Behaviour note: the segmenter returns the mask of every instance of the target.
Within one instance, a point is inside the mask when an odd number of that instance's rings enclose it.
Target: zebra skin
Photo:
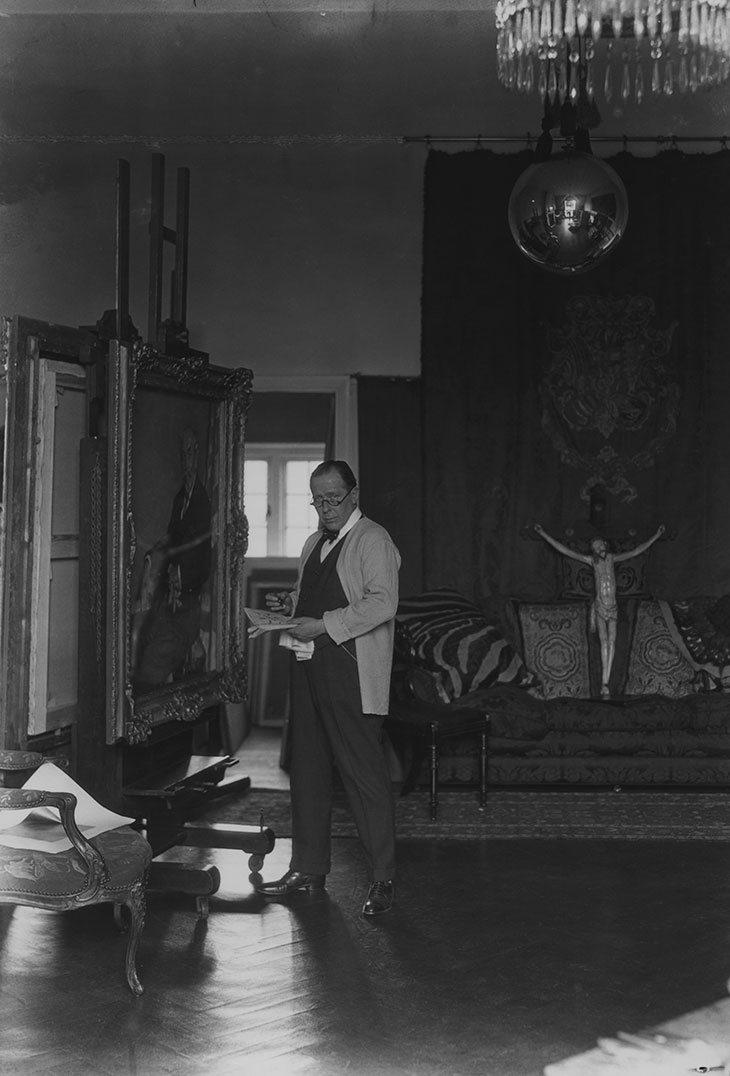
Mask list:
[[[503,635],[500,629],[489,622],[479,609],[459,593],[446,587],[401,600],[396,615],[396,645],[399,656],[436,675],[439,695],[445,703],[479,689],[503,683],[539,691],[540,681],[525,665],[521,657]]]

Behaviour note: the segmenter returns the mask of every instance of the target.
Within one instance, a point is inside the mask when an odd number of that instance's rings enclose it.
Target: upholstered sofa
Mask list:
[[[600,651],[589,626],[589,603],[585,600],[538,602],[507,598],[491,599],[488,608],[478,608],[458,593],[443,588],[401,601],[398,612],[390,720],[386,723],[395,752],[410,783],[427,777],[412,734],[413,722],[437,717],[444,724],[471,709],[489,714],[487,781],[490,785],[723,786],[730,783],[730,686],[723,669],[730,671],[730,598],[698,598],[672,603],[645,597],[620,599],[616,655],[612,671],[610,699],[599,698]],[[439,750],[439,780],[443,783],[470,783],[479,781],[480,737],[471,732],[444,738]]]

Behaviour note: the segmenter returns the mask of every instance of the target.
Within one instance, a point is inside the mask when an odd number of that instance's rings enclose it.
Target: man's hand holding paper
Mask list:
[[[285,613],[244,607],[244,613],[252,625],[248,630],[249,638],[255,638],[268,631],[280,631],[290,628],[298,622]]]

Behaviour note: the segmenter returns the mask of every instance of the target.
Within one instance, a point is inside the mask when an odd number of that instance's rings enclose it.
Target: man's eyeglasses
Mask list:
[[[324,505],[331,507],[338,507],[352,491],[356,487],[352,486],[345,494],[338,498],[333,496],[321,496],[315,497],[310,501],[310,505],[320,510]]]

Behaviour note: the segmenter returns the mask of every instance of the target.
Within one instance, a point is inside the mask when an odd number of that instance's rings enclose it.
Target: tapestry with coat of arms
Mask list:
[[[654,326],[654,302],[644,295],[615,298],[599,296],[575,296],[567,302],[564,326],[547,329],[547,345],[551,360],[540,387],[543,429],[564,463],[586,474],[580,497],[588,501],[591,489],[600,486],[625,503],[637,498],[634,473],[653,466],[676,430],[681,388],[672,380],[667,359],[675,324],[660,328]]]

